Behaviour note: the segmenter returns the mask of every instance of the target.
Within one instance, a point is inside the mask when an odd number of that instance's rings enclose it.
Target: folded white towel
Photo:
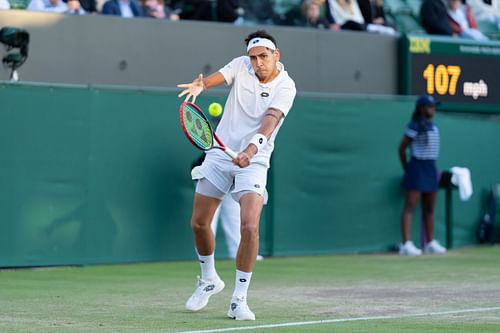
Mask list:
[[[450,170],[452,174],[451,180],[452,184],[458,186],[460,199],[463,201],[469,200],[472,195],[473,191],[472,183],[471,181],[470,172],[468,168],[458,167],[452,167]]]

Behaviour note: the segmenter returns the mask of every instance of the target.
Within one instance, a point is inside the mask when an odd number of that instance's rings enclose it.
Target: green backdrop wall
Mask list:
[[[191,162],[200,154],[185,139],[178,123],[178,99],[175,91],[165,90],[101,87],[45,85],[2,83],[0,89],[0,266],[60,265],[191,259],[194,253],[189,222],[194,187],[189,177]],[[322,95],[301,95],[297,100],[279,135],[269,178],[270,204],[265,208],[261,230],[261,253],[265,255],[298,255],[341,252],[386,251],[399,240],[399,214],[402,204],[402,193],[399,187],[401,172],[397,156],[397,146],[413,108],[413,99],[392,97],[368,98],[357,96]],[[497,146],[500,141],[500,121],[497,115],[474,115],[447,113],[437,115],[436,122],[441,129],[442,149],[439,165],[443,170],[455,165],[470,167],[476,192],[470,201],[461,203],[455,190],[453,202],[455,244],[459,246],[476,243],[474,234],[484,200],[484,193],[490,185],[500,181],[500,154]],[[439,240],[444,238],[444,205],[442,193],[438,205],[436,234]],[[213,101],[224,102],[224,91],[217,91],[198,100],[203,108]],[[220,256],[226,255],[222,244],[216,249]],[[418,241],[418,222],[413,237]]]
[[[414,109],[414,99],[383,98],[325,97],[327,98],[299,98],[280,135],[274,160],[273,183],[276,193],[273,199],[272,219],[275,231],[273,241],[275,254],[328,253],[332,251],[351,252],[388,250],[400,237],[399,218],[403,203],[402,199],[403,193],[399,185],[402,174],[397,151],[405,126],[408,122]],[[500,151],[496,148],[500,140],[500,117],[491,115],[472,115],[461,113],[438,113],[435,120],[441,132],[441,154],[437,166],[443,171],[455,166],[468,167],[471,171],[475,193],[469,201],[461,202],[457,191],[453,191],[452,199],[454,244],[460,246],[476,243],[475,232],[485,199],[484,196],[492,184],[500,182]],[[436,237],[445,243],[445,193],[440,191],[436,214]],[[420,224],[415,216],[413,239],[419,244]]]

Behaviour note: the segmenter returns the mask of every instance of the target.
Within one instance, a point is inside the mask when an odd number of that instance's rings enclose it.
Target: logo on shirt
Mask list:
[[[269,97],[269,93],[265,92],[263,92],[259,95],[262,97]]]

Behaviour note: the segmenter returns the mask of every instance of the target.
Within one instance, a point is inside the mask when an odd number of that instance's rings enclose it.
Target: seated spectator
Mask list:
[[[85,10],[81,8],[80,2],[77,0],[67,0],[67,2],[63,2],[63,0],[32,0],[26,10],[41,11],[50,12],[71,14],[78,15],[84,15],[86,14]]]
[[[342,29],[349,30],[364,31],[373,32],[390,35],[395,35],[396,31],[392,28],[378,24],[366,23],[359,6],[357,0],[328,0],[327,3],[328,12],[336,23],[340,25]]]
[[[38,11],[53,12],[58,13],[63,13],[67,12],[68,8],[66,3],[65,3],[61,0],[31,0],[27,8],[27,10]]]
[[[102,15],[111,15],[125,17],[123,18],[140,17],[144,15],[141,9],[138,5],[134,0],[109,0],[104,3],[102,10]]]
[[[358,0],[358,4],[360,8],[362,14],[365,21],[365,23],[369,23],[383,25],[387,25],[386,21],[385,16],[383,0]]]
[[[10,3],[6,0],[0,0],[0,10],[6,10],[10,9]]]
[[[220,22],[235,23],[236,21],[242,13],[242,9],[239,0],[216,0],[216,11],[217,21]]]
[[[494,23],[497,25],[498,30],[500,30],[500,0],[468,0],[467,2],[470,6],[472,10],[474,17],[479,21],[486,21]]]
[[[81,7],[81,4],[79,0],[67,0],[67,8],[66,13],[77,15],[84,15],[86,14],[85,10]]]
[[[453,32],[448,19],[447,15],[447,10],[445,4],[440,0],[424,0],[420,8],[420,13],[421,21],[422,25],[428,34],[445,35],[451,36]]]
[[[164,0],[141,0],[141,6],[145,17],[157,19],[163,19],[175,21],[179,20],[179,17],[170,7],[166,6]]]
[[[79,0],[80,5],[83,10],[87,13],[97,13],[97,5],[96,0]]]
[[[462,3],[462,0],[448,0],[448,14],[450,25],[455,36],[459,36],[465,38],[477,40],[482,41],[489,39],[477,28],[477,24],[471,10],[470,6]]]
[[[269,24],[274,24],[275,22],[280,25],[279,19],[275,13],[272,4],[270,0],[262,0],[258,1],[252,0],[216,0],[216,9],[217,21],[222,22],[229,22],[238,25]]]
[[[330,29],[330,23],[327,18],[321,15],[321,7],[325,1],[317,0],[305,0],[302,5],[303,26],[321,29]],[[340,27],[337,25],[332,25],[332,30],[340,30]]]

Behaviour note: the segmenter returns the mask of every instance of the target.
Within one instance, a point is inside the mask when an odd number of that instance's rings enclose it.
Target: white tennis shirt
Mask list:
[[[226,101],[223,114],[216,131],[221,140],[230,148],[237,152],[243,151],[260,128],[266,111],[270,108],[280,110],[286,116],[291,108],[296,94],[295,82],[288,76],[282,63],[278,63],[279,75],[269,83],[260,83],[254,71],[248,56],[243,56],[234,59],[218,71],[224,76],[227,85],[233,85]],[[252,158],[251,163],[258,163],[268,166],[271,154],[274,148],[274,140],[283,122],[283,117],[265,146]],[[227,159],[226,155],[219,150],[210,150],[208,155],[216,154]]]

